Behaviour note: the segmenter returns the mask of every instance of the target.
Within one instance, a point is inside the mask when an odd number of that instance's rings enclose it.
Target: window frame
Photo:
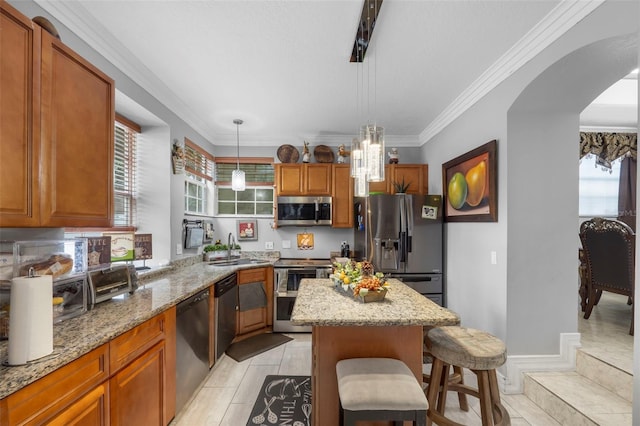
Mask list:
[[[247,217],[264,218],[272,218],[274,213],[273,206],[275,199],[275,170],[273,158],[269,157],[244,157],[239,159],[236,157],[216,157],[214,166],[215,168],[214,178],[215,182],[215,192],[214,217],[227,218]],[[256,199],[256,192],[252,201],[254,214],[238,213],[238,208],[239,204],[248,204],[249,201],[238,201],[238,193],[235,194],[234,207],[235,214],[225,213],[220,213],[220,198],[219,193],[221,189],[230,190],[232,186],[231,180],[218,180],[218,164],[230,164],[235,165],[239,163],[241,170],[243,165],[268,165],[271,167],[270,174],[271,180],[259,181],[249,179],[246,183],[247,190],[267,190],[271,191],[271,212],[268,214],[262,214],[256,213],[258,204],[267,204]],[[223,200],[222,203],[230,203],[230,200]],[[250,177],[250,173],[245,172],[246,176]]]

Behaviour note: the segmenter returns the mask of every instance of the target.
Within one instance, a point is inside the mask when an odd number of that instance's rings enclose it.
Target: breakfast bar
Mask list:
[[[302,279],[291,318],[293,325],[312,325],[312,350],[313,424],[320,425],[338,424],[339,402],[335,365],[341,359],[364,357],[387,357],[401,360],[410,368],[418,381],[422,380],[423,326],[457,325],[460,321],[457,314],[436,304],[396,279],[389,279],[389,289],[384,300],[379,302],[363,303],[349,294],[338,291],[330,279]]]

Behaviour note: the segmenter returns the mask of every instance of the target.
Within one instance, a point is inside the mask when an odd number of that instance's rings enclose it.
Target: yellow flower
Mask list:
[[[345,276],[343,279],[344,283],[346,284],[350,284],[351,281],[349,277]]]

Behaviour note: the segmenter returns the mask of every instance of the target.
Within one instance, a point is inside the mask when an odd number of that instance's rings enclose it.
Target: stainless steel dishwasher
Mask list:
[[[237,321],[236,316],[238,308],[238,288],[236,275],[235,273],[215,283],[214,287],[215,323],[215,348],[216,360],[223,354],[230,345],[236,335],[236,325]]]
[[[176,314],[176,413],[179,412],[209,372],[209,334],[210,330],[209,313],[209,290],[204,290],[178,304]]]

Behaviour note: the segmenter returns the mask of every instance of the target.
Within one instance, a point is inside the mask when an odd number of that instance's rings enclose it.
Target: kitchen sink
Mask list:
[[[212,266],[216,266],[220,267],[240,265],[255,264],[268,264],[269,262],[265,260],[245,258],[240,258],[238,259],[229,259],[210,261],[208,264]]]

